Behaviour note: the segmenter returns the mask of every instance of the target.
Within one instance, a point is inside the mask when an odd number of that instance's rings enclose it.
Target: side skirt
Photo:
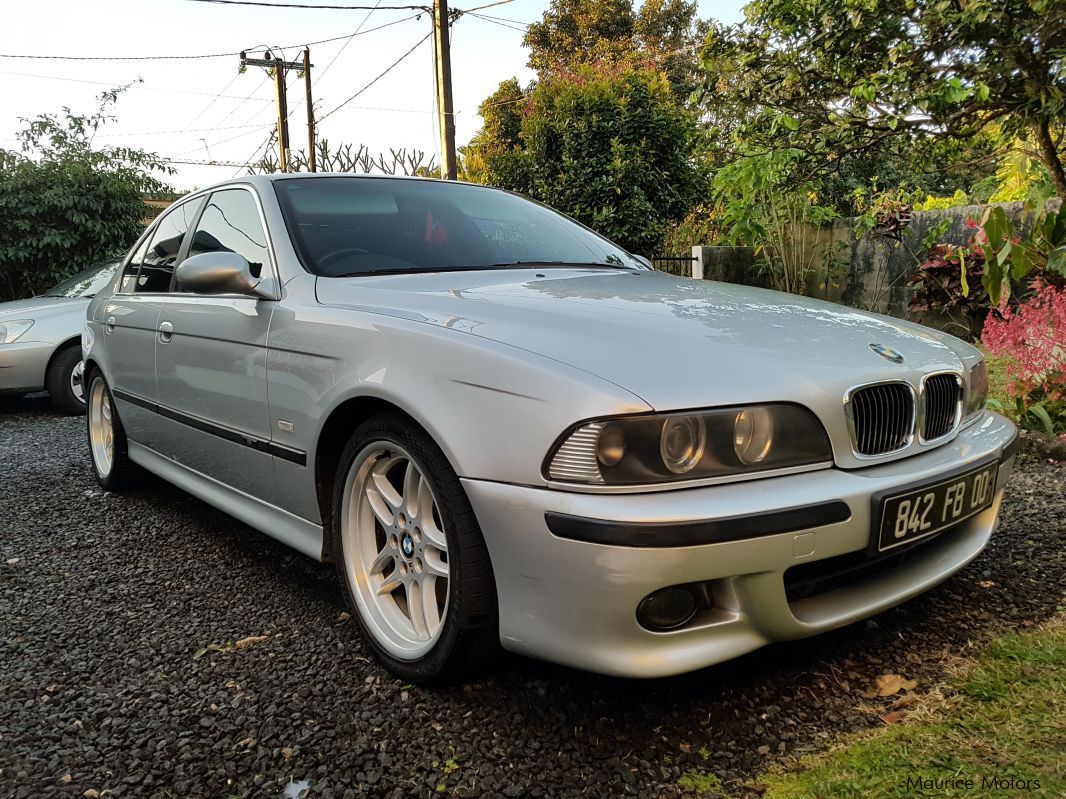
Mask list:
[[[128,453],[131,460],[147,470],[250,526],[318,561],[322,561],[323,545],[323,532],[322,527],[234,489],[176,462],[141,444],[131,440],[128,443]]]

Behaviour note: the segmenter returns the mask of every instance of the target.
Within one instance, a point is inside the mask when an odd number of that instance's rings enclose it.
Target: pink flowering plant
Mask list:
[[[1004,304],[1001,309],[990,314],[984,325],[981,341],[990,353],[1007,357],[1006,374],[1016,396],[1016,407],[1008,410],[1027,426],[1041,427],[1050,436],[1066,432],[1066,289],[1044,282],[1027,301],[1015,307]]]

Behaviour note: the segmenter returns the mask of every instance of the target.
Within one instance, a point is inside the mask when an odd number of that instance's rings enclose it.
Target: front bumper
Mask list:
[[[1003,489],[1013,465],[1014,426],[1002,417],[988,412],[949,443],[917,456],[858,470],[832,469],[702,488],[639,494],[575,493],[469,479],[462,480],[483,530],[496,576],[501,642],[509,650],[597,672],[628,677],[658,677],[690,671],[739,656],[771,642],[794,639],[827,631],[878,613],[930,588],[972,561],[987,544],[997,520]],[[876,493],[943,475],[994,458],[1001,459],[995,498],[990,508],[910,550],[901,565],[866,571],[823,592],[789,600],[785,573],[790,567],[865,551],[872,531],[871,497]],[[818,526],[694,546],[650,547],[616,546],[557,537],[549,531],[545,514],[657,526],[771,515],[781,509],[825,505],[846,502],[851,517]],[[652,632],[637,623],[636,608],[644,597],[664,587],[691,583],[706,583],[715,605],[679,630]]]
[[[16,341],[12,343],[0,345],[0,393],[23,393],[44,389],[46,369],[55,346],[49,343]]]

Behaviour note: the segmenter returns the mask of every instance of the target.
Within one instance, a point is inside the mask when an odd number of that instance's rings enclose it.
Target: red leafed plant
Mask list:
[[[958,329],[971,340],[979,337],[990,308],[990,301],[982,283],[985,260],[980,247],[971,240],[970,248],[957,247],[949,244],[939,244],[929,249],[925,261],[906,281],[915,288],[908,306],[912,312],[932,314],[941,317],[948,326]]]
[[[1039,422],[1050,436],[1066,430],[1066,290],[1044,282],[1028,301],[1014,307],[1007,305],[989,315],[984,325],[981,341],[991,354],[1008,356],[1006,371],[1008,379],[1013,381],[1018,401],[1017,412],[1023,423],[1029,417]]]

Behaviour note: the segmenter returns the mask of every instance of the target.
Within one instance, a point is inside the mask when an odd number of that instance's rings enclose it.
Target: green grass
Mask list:
[[[1006,636],[993,642],[970,669],[947,685],[948,698],[932,707],[930,701],[901,722],[866,735],[834,751],[799,761],[792,772],[767,774],[753,781],[766,784],[765,799],[892,799],[917,796],[958,797],[1008,796],[1047,799],[1066,797],[1066,619],[1062,618],[1045,629]],[[972,780],[972,784],[916,786],[913,780]]]
[[[1009,390],[1006,375],[1006,366],[1010,359],[1006,356],[995,356],[984,352],[988,372],[989,386],[989,398],[998,401],[1004,408],[1013,408],[1016,400],[1015,392]]]

